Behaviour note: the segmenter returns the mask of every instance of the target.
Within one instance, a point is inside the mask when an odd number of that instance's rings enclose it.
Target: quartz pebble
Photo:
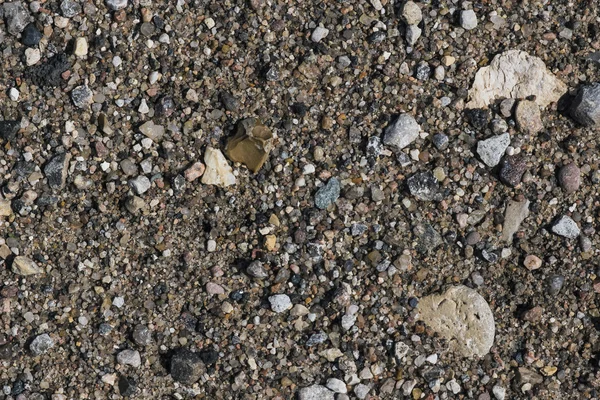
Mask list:
[[[231,167],[220,150],[211,147],[207,147],[204,154],[205,171],[202,177],[202,183],[205,184],[214,185],[224,187],[230,186],[235,184],[236,180]]]
[[[462,10],[460,16],[460,21],[461,27],[467,30],[471,30],[476,28],[478,23],[477,21],[477,17],[474,11],[472,10]]]
[[[552,232],[558,235],[569,239],[573,239],[579,236],[580,232],[579,228],[573,219],[568,216],[564,215],[559,217],[552,227]]]
[[[276,313],[281,313],[286,311],[292,308],[293,306],[290,299],[287,295],[283,294],[274,295],[269,297],[269,301],[271,305],[271,309]]]

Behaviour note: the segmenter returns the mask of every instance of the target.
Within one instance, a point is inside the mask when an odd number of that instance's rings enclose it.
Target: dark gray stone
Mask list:
[[[29,47],[33,47],[38,45],[43,35],[37,28],[34,23],[29,23],[24,29],[21,34],[21,40],[22,44]]]
[[[190,385],[198,381],[205,371],[205,365],[198,354],[187,349],[180,348],[180,349],[175,350],[171,358],[170,365],[170,374],[175,381],[188,385]]]
[[[44,168],[44,172],[46,176],[49,186],[53,189],[62,189],[65,184],[68,171],[69,162],[71,158],[70,153],[63,153],[56,156],[49,161]]]
[[[9,33],[15,36],[22,32],[29,23],[31,21],[31,17],[25,5],[20,1],[16,1],[12,2],[8,2],[3,5],[4,18],[6,22],[6,28]]]
[[[0,138],[4,140],[11,141],[16,137],[16,135],[20,128],[20,121],[12,120],[14,121],[0,121]]]
[[[325,209],[335,202],[339,198],[340,192],[340,183],[338,179],[332,176],[327,183],[320,188],[315,195],[315,206],[320,209]]]
[[[439,189],[439,185],[437,180],[430,171],[418,173],[410,177],[407,181],[408,188],[411,194],[412,195],[419,200],[430,201],[435,200],[440,196]]]
[[[582,125],[587,126],[597,125],[600,121],[600,83],[594,83],[580,87],[574,99],[573,100],[569,109],[569,113],[573,119]]]

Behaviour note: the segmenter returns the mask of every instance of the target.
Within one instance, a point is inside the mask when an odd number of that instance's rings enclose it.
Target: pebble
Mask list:
[[[432,141],[435,147],[439,150],[443,150],[447,148],[448,146],[449,140],[448,136],[442,133],[437,133],[432,137]]]
[[[222,187],[227,187],[236,184],[236,179],[233,174],[233,170],[220,150],[211,147],[207,147],[204,154],[205,173],[202,176],[202,184],[214,185]]]
[[[561,290],[564,284],[565,279],[564,276],[558,275],[553,275],[548,278],[547,282],[548,286],[548,293],[553,296],[558,294]]]
[[[544,128],[541,117],[540,108],[534,101],[524,100],[520,100],[515,109],[515,119],[520,130],[524,133],[532,135],[536,134],[543,130]]]
[[[39,31],[34,23],[29,23],[21,33],[21,40],[22,44],[29,47],[33,47],[38,45],[43,36],[41,32]]]
[[[128,3],[128,0],[106,0],[106,4],[109,9],[113,11],[117,11],[126,8]]]
[[[422,12],[419,6],[415,2],[411,1],[407,1],[404,5],[402,9],[402,16],[408,25],[418,25],[422,20]]]
[[[160,141],[164,135],[166,129],[162,125],[158,125],[154,123],[154,122],[150,120],[141,125],[138,129],[145,136],[149,138],[156,143]]]
[[[529,200],[518,201],[510,200],[507,205],[504,216],[504,221],[502,233],[502,240],[511,243],[514,235],[518,230],[521,224],[529,214]]]
[[[93,93],[91,89],[86,85],[82,85],[75,88],[71,91],[71,97],[75,106],[79,108],[85,108],[89,106],[92,102],[93,98]]]
[[[75,41],[73,54],[79,57],[87,56],[88,52],[88,45],[87,41],[85,37],[78,37]]]
[[[15,88],[10,88],[8,92],[8,93],[10,100],[14,101],[14,102],[18,101],[20,94],[20,92]]]
[[[71,159],[71,153],[62,153],[55,156],[44,166],[44,172],[47,179],[48,185],[53,189],[62,189],[65,185],[68,172],[69,163]]]
[[[42,274],[44,271],[31,259],[25,256],[17,256],[12,262],[12,270],[16,275],[26,276]]]
[[[268,299],[271,305],[271,310],[276,313],[281,313],[291,309],[293,305],[288,295],[283,294],[274,295],[269,297]]]
[[[571,239],[577,238],[580,234],[579,228],[574,220],[570,216],[563,215],[553,224],[552,228],[552,232],[560,236]]]
[[[206,289],[208,294],[213,295],[225,294],[225,289],[221,286],[215,283],[210,282],[206,284]]]
[[[444,67],[440,65],[441,66],[437,66],[434,71],[434,78],[440,81],[444,80],[445,76],[445,71]]]
[[[475,10],[462,10],[460,16],[460,24],[462,28],[467,30],[471,30],[476,28],[478,24],[477,17],[474,11]]]
[[[11,202],[8,200],[0,198],[0,216],[7,217],[11,215],[12,211]]]
[[[3,12],[6,23],[6,29],[9,34],[16,36],[24,30],[31,20],[31,17],[27,9],[24,5],[22,1],[4,2],[3,8]]]
[[[527,168],[527,164],[522,156],[519,153],[518,155],[510,156],[505,157],[502,161],[500,170],[499,175],[501,181],[505,184],[509,186],[515,187],[520,183],[525,172]]]
[[[146,176],[142,175],[141,175],[137,177],[137,178],[129,180],[129,185],[136,195],[140,195],[144,193],[149,190],[151,186],[151,182],[150,181]]]
[[[118,353],[117,358],[117,362],[122,365],[128,365],[134,368],[139,368],[141,365],[141,360],[140,353],[135,350],[127,349]]]
[[[320,209],[326,209],[332,204],[336,202],[340,195],[340,182],[336,177],[331,177],[327,183],[319,188],[315,195],[314,199],[316,207]]]
[[[407,180],[407,185],[410,192],[413,196],[419,200],[430,201],[436,200],[439,195],[439,185],[438,181],[432,173],[428,171],[415,174]]]
[[[205,167],[203,163],[199,162],[195,162],[195,163],[185,170],[184,174],[185,178],[188,182],[192,182],[202,176],[205,170]]]
[[[492,392],[496,399],[497,400],[504,400],[505,398],[506,393],[506,389],[500,386],[496,385],[492,388]]]
[[[539,269],[542,265],[542,261],[539,257],[530,254],[526,256],[524,261],[524,265],[527,269],[531,271]]]
[[[502,100],[500,104],[500,111],[502,116],[506,118],[508,118],[512,116],[513,111],[516,100],[511,98],[507,98],[507,99]]]
[[[256,279],[261,280],[267,278],[269,275],[267,271],[263,266],[262,262],[258,261],[252,261],[254,262],[250,263],[247,269],[247,274]]]
[[[496,118],[491,121],[490,126],[490,127],[492,131],[495,135],[499,135],[507,131],[508,129],[508,125],[504,119],[502,119]]]
[[[347,393],[347,389],[346,384],[342,380],[335,378],[329,378],[326,384],[326,387],[332,391],[336,393],[340,393],[344,394]]]
[[[411,46],[413,46],[418,40],[421,37],[422,31],[417,25],[408,25],[406,28],[406,35],[405,33],[407,43]]]
[[[415,141],[419,137],[420,127],[412,115],[402,113],[395,120],[386,127],[384,131],[383,142],[385,145],[394,147],[395,149],[400,150],[406,147]]]
[[[588,126],[597,125],[600,121],[600,83],[593,83],[591,84],[581,86],[578,91],[569,108],[569,113],[575,121],[584,126]]]
[[[311,36],[311,40],[316,43],[320,42],[323,39],[329,34],[329,30],[323,27],[318,26],[320,27],[315,28],[312,33]]]
[[[485,164],[490,167],[494,167],[499,164],[502,157],[510,143],[510,135],[507,133],[501,135],[492,137],[488,139],[479,141],[477,145],[477,153]]]
[[[563,190],[567,193],[571,193],[575,192],[579,189],[581,182],[581,172],[575,163],[569,163],[561,168],[558,173],[558,180],[559,184]]]
[[[493,314],[486,300],[474,290],[461,285],[452,287],[442,294],[436,294],[425,297],[420,300],[417,308],[418,318],[424,322],[436,332],[450,341],[450,348],[455,350],[464,357],[476,356],[481,357],[487,354],[494,342],[495,326]]]
[[[29,48],[25,50],[26,63],[29,67],[39,62],[41,58],[40,50],[36,48]]]
[[[76,16],[82,12],[82,8],[81,6],[77,1],[73,0],[63,0],[60,5],[61,11],[62,11],[62,15],[67,18],[72,18]]]
[[[152,342],[152,338],[151,333],[147,326],[139,324],[135,326],[132,336],[133,340],[137,345],[142,346],[149,346]]]
[[[423,61],[418,64],[417,64],[415,72],[415,79],[423,81],[428,80],[431,75],[431,69],[430,65],[426,62]]]
[[[255,118],[246,118],[238,122],[236,126],[236,134],[228,140],[226,148],[226,154],[228,158],[234,162],[239,162],[245,165],[254,173],[258,172],[267,160],[273,144],[273,134],[271,130]]]
[[[21,128],[21,122],[18,120],[5,120],[0,122],[0,138],[7,141],[11,141],[15,139],[16,135]]]
[[[315,384],[315,385],[310,386],[302,388],[298,391],[298,400],[334,400],[334,392],[330,390],[324,386]]]
[[[206,368],[204,363],[198,354],[187,349],[179,348],[173,352],[170,362],[170,368],[169,370],[170,374],[175,381],[182,383],[186,385],[191,385],[198,381],[205,372]]]
[[[371,387],[361,383],[360,383],[354,387],[354,393],[357,397],[359,399],[366,399],[367,396],[371,388]]]
[[[49,350],[54,347],[55,343],[53,339],[47,334],[41,334],[34,339],[29,346],[30,349],[34,356],[38,356],[44,354]]]

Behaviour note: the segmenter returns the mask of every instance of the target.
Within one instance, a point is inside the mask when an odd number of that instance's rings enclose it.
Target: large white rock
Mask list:
[[[233,174],[231,166],[228,163],[226,159],[220,150],[209,147],[208,146],[204,155],[204,160],[206,167],[206,169],[202,177],[202,183],[225,187],[236,184],[236,179]]]
[[[436,332],[449,341],[450,348],[465,357],[477,356],[481,357],[487,354],[494,342],[495,330],[495,324],[493,314],[486,300],[474,290],[462,285],[452,287],[442,294],[434,294],[421,299],[417,308],[417,318],[424,322]]]
[[[481,68],[476,74],[472,87],[469,92],[469,101],[466,105],[467,108],[485,108],[496,99],[507,98],[525,98],[532,95],[537,96],[535,101],[542,109],[550,103],[555,102],[567,91],[566,85],[552,74],[541,59],[519,50],[510,50],[495,56],[489,66]]]

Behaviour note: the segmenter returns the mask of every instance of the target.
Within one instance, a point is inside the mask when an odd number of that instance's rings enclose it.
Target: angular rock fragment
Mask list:
[[[430,171],[415,174],[407,179],[407,185],[410,193],[419,200],[430,201],[437,200],[440,194],[439,191],[439,182]]]
[[[60,86],[63,81],[62,74],[71,67],[66,55],[63,52],[52,57],[45,63],[31,67],[26,71],[25,76],[31,83],[39,87],[53,87]]]
[[[500,170],[499,175],[501,181],[505,184],[509,186],[515,187],[520,183],[523,176],[527,168],[527,164],[523,156],[516,154],[518,155],[508,156],[502,161]]]
[[[162,138],[165,132],[165,128],[160,125],[154,124],[154,122],[150,120],[143,124],[138,128],[141,133],[156,143]]]
[[[517,201],[509,201],[505,211],[504,221],[502,235],[502,240],[512,243],[513,234],[517,232],[522,222],[529,214],[529,200]]]
[[[332,176],[326,184],[319,188],[319,189],[315,195],[315,206],[320,209],[325,209],[335,202],[339,198],[340,194],[340,183],[338,179]]]
[[[189,182],[191,182],[202,176],[205,170],[205,168],[204,164],[200,162],[196,162],[186,169],[184,173],[185,179]]]
[[[206,168],[202,178],[202,183],[225,187],[236,184],[236,180],[231,167],[220,150],[209,147],[208,146],[205,151],[204,158]]]
[[[530,96],[535,96],[535,102],[541,108],[545,108],[549,103],[556,102],[566,92],[567,88],[565,84],[548,71],[543,61],[539,58],[518,50],[509,50],[494,57],[490,65],[482,68],[477,72],[472,87],[468,92],[469,100],[465,108],[481,108],[488,107],[495,99],[510,98],[526,98]]]
[[[293,305],[288,295],[282,294],[278,294],[269,297],[269,301],[271,306],[272,311],[276,313],[281,313],[291,309]]]
[[[53,189],[59,189],[63,188],[66,182],[68,171],[69,164],[71,157],[71,153],[63,153],[54,157],[45,165],[44,170],[49,186]]]
[[[3,6],[3,12],[7,31],[12,35],[16,36],[23,31],[28,24],[31,20],[31,17],[26,6],[23,2],[19,1],[15,1],[11,2],[6,2]]]
[[[483,162],[490,167],[495,167],[500,161],[510,142],[510,137],[508,133],[504,133],[504,134],[492,137],[478,142],[477,147],[477,152]]]
[[[391,123],[385,128],[384,132],[383,143],[386,145],[395,147],[398,151],[406,147],[417,139],[419,135],[420,127],[412,115],[406,114],[401,114]]]
[[[239,162],[247,166],[251,171],[255,173],[260,169],[267,159],[272,147],[272,143],[273,135],[270,129],[263,125],[255,118],[248,118],[238,122],[235,135],[229,139],[226,148],[226,154],[229,159],[235,162]]]
[[[483,357],[488,353],[494,341],[495,331],[495,324],[492,312],[486,300],[474,290],[462,285],[452,287],[442,294],[434,294],[421,299],[417,307],[417,318],[424,322],[436,332],[449,341],[450,348],[456,351],[464,357]]]
[[[204,363],[198,354],[187,349],[180,348],[174,351],[170,361],[170,374],[175,381],[188,385],[190,385],[198,381],[206,369],[206,368]]]
[[[569,216],[563,215],[553,224],[552,228],[552,232],[560,236],[571,239],[577,238],[580,234],[580,230],[576,222]]]
[[[591,83],[593,84],[583,86],[579,88],[577,93],[570,106],[569,113],[573,119],[583,126],[592,126],[600,123],[600,83]]]
[[[12,270],[15,274],[23,276],[35,275],[43,273],[43,271],[34,261],[27,257],[23,256],[16,256],[12,263]]]
[[[3,121],[0,121],[0,139],[11,141],[15,138],[17,133],[19,130],[21,125],[20,121],[14,120],[7,120]]]
[[[520,130],[524,133],[532,135],[536,134],[544,128],[541,117],[540,108],[536,102],[527,100],[521,100],[517,105],[515,111],[515,119]]]
[[[31,343],[29,347],[32,353],[36,356],[38,356],[45,353],[55,345],[54,340],[47,334],[41,334],[34,339]]]
[[[71,97],[75,106],[79,108],[84,108],[88,106],[92,103],[93,93],[91,89],[86,85],[82,85],[73,89],[71,93]]]

